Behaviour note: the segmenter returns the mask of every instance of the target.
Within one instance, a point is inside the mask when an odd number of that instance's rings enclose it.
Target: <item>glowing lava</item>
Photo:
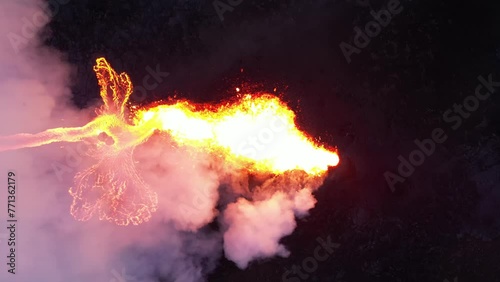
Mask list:
[[[137,225],[150,219],[158,204],[157,194],[153,191],[149,187],[138,174],[133,161],[133,153],[135,146],[145,141],[153,132],[154,127],[146,125],[141,127],[130,125],[126,117],[125,106],[132,92],[132,84],[127,74],[123,73],[119,75],[114,71],[104,58],[99,58],[94,68],[100,87],[100,94],[103,100],[104,104],[98,111],[100,115],[89,124],[95,124],[93,132],[95,136],[104,133],[111,137],[111,143],[99,143],[93,155],[100,158],[96,164],[75,176],[75,184],[69,191],[73,198],[73,202],[71,206],[71,214],[78,220],[88,220],[97,212],[100,219],[111,221],[119,225],[126,225],[130,223]]]
[[[179,143],[203,148],[223,155],[227,162],[246,163],[250,169],[263,172],[280,173],[290,170],[303,170],[310,174],[320,174],[326,171],[329,166],[336,166],[339,161],[338,154],[315,144],[313,140],[297,129],[294,122],[295,114],[281,101],[277,97],[269,95],[254,96],[247,94],[234,103],[218,105],[198,105],[183,101],[170,105],[162,105],[149,109],[139,110],[136,114],[135,123],[139,126],[148,123],[161,130],[166,131]]]
[[[76,174],[73,187],[68,191],[74,198],[71,208],[71,214],[78,220],[87,220],[96,215],[102,220],[110,221],[119,225],[138,224],[149,220],[158,207],[158,196],[140,177],[134,165],[133,154],[135,147],[144,142],[156,131],[167,133],[180,145],[195,147],[221,157],[227,162],[250,171],[278,174],[283,174],[291,170],[301,170],[310,175],[316,176],[325,174],[329,166],[337,166],[339,159],[336,151],[331,151],[319,145],[297,128],[294,121],[295,115],[286,105],[275,96],[267,95],[241,95],[236,102],[217,105],[197,104],[181,101],[172,104],[156,105],[136,110],[134,106],[127,110],[127,103],[133,88],[129,77],[126,73],[117,74],[104,58],[98,58],[94,68],[100,87],[100,94],[104,103],[97,111],[98,117],[82,127],[52,129],[36,134],[20,134],[0,138],[0,151],[39,146],[56,142],[78,142],[88,138],[96,141],[96,148],[92,155],[98,161],[89,168]],[[107,137],[109,142],[99,142],[96,136]]]

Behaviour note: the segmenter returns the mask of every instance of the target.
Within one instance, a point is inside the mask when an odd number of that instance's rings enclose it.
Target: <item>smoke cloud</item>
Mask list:
[[[294,195],[287,195],[281,192],[277,192],[270,198],[266,200],[254,202],[241,198],[235,203],[230,204],[225,212],[224,220],[229,227],[224,236],[224,250],[227,258],[233,261],[241,268],[246,268],[249,262],[254,259],[270,257],[276,255],[286,257],[290,254],[283,245],[279,244],[279,240],[283,237],[292,233],[296,226],[295,215],[301,216],[306,214],[308,210],[315,206],[316,201],[307,189],[304,189]]]
[[[213,155],[177,145],[166,136],[155,135],[135,150],[134,159],[140,175],[158,195],[159,207],[149,222],[136,226],[119,226],[94,218],[85,222],[76,221],[68,212],[72,199],[68,192],[76,172],[89,166],[94,160],[75,144],[53,144],[41,147],[0,153],[0,179],[6,179],[9,171],[16,172],[15,217],[15,274],[9,273],[6,256],[10,254],[7,206],[7,183],[0,184],[0,233],[1,281],[83,281],[159,281],[160,277],[169,281],[189,282],[204,281],[207,274],[214,270],[223,254],[241,268],[246,268],[251,261],[268,257],[289,255],[286,247],[279,243],[281,238],[292,233],[296,226],[296,217],[304,216],[317,203],[311,193],[321,185],[322,179],[304,179],[303,175],[293,175],[286,181],[269,176],[260,184],[249,184],[252,176],[240,167],[223,163]],[[92,120],[93,109],[78,109],[71,104],[71,84],[72,68],[61,53],[43,46],[42,41],[49,18],[45,2],[41,0],[6,0],[0,2],[0,100],[1,136],[19,133],[36,133],[50,128],[68,126],[80,126]],[[208,227],[212,223],[219,224],[220,230]]]

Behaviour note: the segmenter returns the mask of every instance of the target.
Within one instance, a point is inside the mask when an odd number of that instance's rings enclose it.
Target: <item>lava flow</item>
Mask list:
[[[78,220],[87,220],[96,215],[102,220],[107,220],[119,225],[138,224],[149,220],[158,207],[158,196],[139,175],[134,165],[133,154],[135,147],[146,141],[155,131],[170,135],[174,141],[181,145],[194,147],[223,157],[226,162],[236,164],[250,172],[259,172],[281,174],[293,170],[300,170],[314,176],[326,174],[329,166],[335,166],[340,162],[336,151],[328,150],[297,129],[295,122],[295,114],[277,97],[269,95],[243,95],[235,102],[216,105],[196,104],[185,101],[139,108],[127,106],[133,87],[129,77],[126,73],[117,74],[104,58],[97,58],[94,68],[100,87],[100,94],[104,103],[97,111],[98,117],[82,127],[50,129],[37,134],[19,134],[0,138],[0,151],[40,146],[56,142],[78,142],[88,139],[96,141],[96,148],[91,155],[98,161],[89,168],[75,175],[74,184],[68,191],[74,197],[70,213]],[[98,141],[98,137],[107,137],[109,142]]]

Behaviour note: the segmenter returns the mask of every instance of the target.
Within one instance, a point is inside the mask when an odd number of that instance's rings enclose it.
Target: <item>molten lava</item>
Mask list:
[[[39,146],[56,142],[77,142],[87,139],[95,140],[96,149],[91,154],[98,161],[89,168],[76,174],[73,187],[68,190],[73,197],[71,212],[75,219],[85,221],[96,215],[102,220],[113,222],[119,225],[138,224],[149,220],[158,207],[158,196],[139,175],[134,165],[133,156],[135,147],[146,141],[156,131],[170,135],[174,141],[183,146],[195,147],[223,158],[226,162],[249,171],[269,173],[280,175],[292,170],[300,170],[312,176],[322,175],[326,173],[329,166],[337,166],[339,159],[336,151],[327,150],[298,129],[295,124],[295,113],[276,97],[269,95],[241,95],[237,101],[218,105],[198,104],[182,101],[170,104],[156,105],[139,109],[126,107],[133,88],[129,77],[126,73],[117,74],[104,58],[98,58],[94,68],[100,87],[100,94],[104,103],[97,111],[98,117],[82,127],[50,129],[37,134],[20,134],[0,138],[0,151]],[[107,142],[103,142],[101,137],[107,137]]]
[[[303,170],[310,174],[319,174],[325,172],[329,166],[336,166],[339,161],[338,154],[315,144],[313,140],[297,129],[294,122],[295,114],[281,101],[277,97],[269,95],[253,96],[248,94],[243,96],[235,103],[216,106],[210,105],[197,105],[184,101],[169,105],[162,105],[152,108],[137,111],[134,124],[141,126],[148,124],[163,131],[167,131],[178,143],[204,148],[224,155],[226,161],[248,164],[249,168],[262,172],[269,172],[278,174],[293,169]]]

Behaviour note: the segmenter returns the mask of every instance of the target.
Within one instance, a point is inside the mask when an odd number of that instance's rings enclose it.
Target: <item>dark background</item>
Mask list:
[[[338,147],[342,163],[317,193],[318,202],[309,217],[299,220],[296,232],[281,241],[293,252],[289,258],[275,258],[253,262],[247,270],[240,270],[231,262],[223,259],[208,281],[281,281],[283,272],[313,254],[317,237],[329,237],[341,247],[309,277],[307,281],[443,281],[500,281],[500,138],[499,93],[495,93],[455,131],[441,118],[444,112],[474,93],[480,75],[500,81],[500,6],[493,1],[400,1],[404,9],[358,54],[353,54],[348,64],[339,47],[342,41],[352,44],[355,26],[362,27],[371,20],[370,10],[379,11],[388,2],[370,0],[244,1],[220,20],[211,1],[177,0],[122,1],[98,0],[73,0],[59,8],[46,33],[46,44],[60,49],[75,67],[73,78],[74,103],[79,107],[88,107],[99,100],[98,87],[92,68],[97,57],[104,55],[117,70],[127,72],[135,83],[141,84],[147,66],[171,73],[138,104],[175,96],[198,102],[217,102],[234,96],[236,86],[244,92],[276,92],[295,110],[300,127],[325,144]],[[442,127],[449,137],[409,178],[392,192],[385,181],[384,172],[397,170],[399,154],[407,157],[415,147],[413,140],[429,138],[433,128]]]

